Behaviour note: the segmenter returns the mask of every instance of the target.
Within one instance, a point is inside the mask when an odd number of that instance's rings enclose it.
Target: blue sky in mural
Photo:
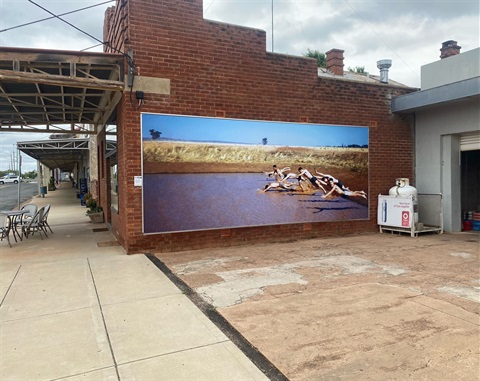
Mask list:
[[[285,123],[277,122],[196,117],[155,114],[142,114],[142,139],[151,139],[150,130],[152,129],[161,132],[161,139],[191,141],[214,142],[245,144],[262,144],[262,140],[266,138],[269,145],[302,146],[319,146],[368,145],[368,127],[358,127],[329,125]]]

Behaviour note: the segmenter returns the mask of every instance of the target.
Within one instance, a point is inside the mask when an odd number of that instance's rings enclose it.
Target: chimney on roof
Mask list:
[[[335,75],[338,75],[343,76],[343,71],[344,63],[343,65],[344,58],[343,54],[345,50],[336,49],[332,49],[327,52],[326,53],[326,69]]]
[[[388,73],[389,69],[392,65],[392,60],[388,59],[383,59],[385,60],[381,60],[377,61],[377,68],[380,69],[380,81],[383,83],[388,83]]]
[[[459,54],[460,54],[460,51],[461,47],[457,45],[457,41],[449,40],[442,43],[442,48],[440,49],[441,53],[440,58],[442,59]]]

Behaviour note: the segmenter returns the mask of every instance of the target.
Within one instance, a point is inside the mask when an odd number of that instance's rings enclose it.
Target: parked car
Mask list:
[[[6,183],[12,183],[17,184],[20,180],[21,182],[21,178],[18,177],[20,176],[12,175],[6,175],[8,176],[1,177],[0,180],[0,185],[2,185]]]

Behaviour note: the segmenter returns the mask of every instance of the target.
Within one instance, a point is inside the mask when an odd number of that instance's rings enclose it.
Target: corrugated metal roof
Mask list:
[[[318,68],[318,76],[321,77],[343,80],[382,85],[386,85],[403,87],[407,88],[410,87],[390,79],[389,80],[388,84],[385,84],[380,81],[380,76],[376,75],[372,75],[368,73],[357,73],[350,71],[344,71],[343,76],[335,75],[326,69],[324,68]]]
[[[0,47],[0,131],[32,132],[55,132],[64,131],[75,133],[86,124],[96,126],[105,123],[111,116],[124,89],[124,55],[100,53]],[[85,133],[95,133],[98,131],[85,131]],[[63,124],[67,128],[57,128]]]

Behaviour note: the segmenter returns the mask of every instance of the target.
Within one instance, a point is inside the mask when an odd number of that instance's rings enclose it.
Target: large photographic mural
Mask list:
[[[368,127],[325,125],[198,117],[142,113],[143,184],[143,227],[145,233],[161,233],[282,224],[368,219]]]

